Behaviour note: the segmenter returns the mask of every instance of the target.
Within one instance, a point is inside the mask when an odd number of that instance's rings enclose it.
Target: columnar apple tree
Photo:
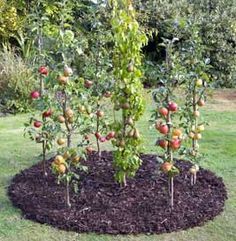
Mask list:
[[[116,148],[114,152],[114,166],[116,171],[115,178],[121,184],[126,185],[126,181],[127,177],[133,177],[141,164],[141,160],[139,156],[139,146],[141,142],[140,134],[136,124],[144,112],[144,101],[142,95],[143,87],[140,79],[142,75],[140,68],[141,62],[141,49],[147,42],[147,37],[140,29],[139,25],[135,17],[135,11],[130,1],[128,0],[117,1],[112,1],[113,10],[111,23],[112,27],[114,42],[114,54],[113,59],[114,67],[115,89],[112,99],[114,103],[114,107],[115,111],[121,110],[121,119],[116,118],[114,123],[114,127],[116,134],[116,139],[112,142]]]
[[[186,70],[186,82],[185,86],[186,92],[185,105],[182,112],[182,125],[185,129],[190,139],[190,148],[187,148],[186,151],[187,157],[195,164],[190,168],[191,180],[191,185],[195,185],[197,178],[197,173],[199,170],[198,164],[203,157],[199,150],[199,140],[202,139],[202,133],[205,128],[205,123],[201,116],[200,109],[202,107],[205,105],[207,85],[209,78],[207,72],[209,65],[209,59],[204,59],[203,55],[203,51],[201,39],[200,35],[199,30],[196,24],[189,24],[188,28],[190,29],[191,33],[191,38],[184,47],[182,51],[184,58],[183,62],[185,66]]]
[[[155,144],[165,150],[163,159],[164,161],[161,165],[161,169],[168,177],[170,201],[170,206],[173,207],[174,203],[174,176],[180,172],[176,166],[175,168],[174,153],[181,147],[182,137],[182,132],[174,118],[179,110],[177,103],[175,101],[176,98],[174,94],[174,91],[180,80],[181,82],[181,67],[178,60],[178,55],[174,51],[173,47],[175,42],[179,40],[176,37],[171,40],[167,39],[163,39],[162,47],[165,47],[166,55],[166,61],[160,69],[160,85],[157,89],[153,91],[153,99],[157,104],[157,108],[154,112],[153,116],[155,119],[155,128],[161,135]]]

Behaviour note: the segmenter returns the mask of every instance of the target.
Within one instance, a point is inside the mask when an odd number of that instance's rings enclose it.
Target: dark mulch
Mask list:
[[[221,212],[222,212],[227,195],[224,183],[221,178],[217,177],[211,171],[200,169],[198,176],[197,184],[193,187],[190,186],[190,179],[188,170],[191,165],[189,162],[177,161],[177,165],[181,170],[181,174],[175,178],[175,207],[172,212],[168,206],[167,189],[167,184],[166,177],[162,174],[157,174],[158,165],[156,161],[156,156],[152,155],[142,155],[143,164],[135,179],[129,180],[127,187],[122,188],[113,181],[112,154],[108,152],[104,152],[102,161],[99,163],[95,154],[91,155],[89,159],[86,163],[90,171],[86,177],[84,177],[81,183],[79,194],[72,194],[72,209],[65,208],[64,195],[65,191],[63,186],[57,185],[54,177],[49,170],[49,175],[46,179],[42,178],[41,168],[40,164],[34,166],[22,172],[14,177],[8,191],[10,198],[15,206],[21,209],[25,218],[48,224],[66,230],[81,232],[91,232],[117,234],[142,233],[161,233],[170,232],[202,225],[206,221],[211,220]],[[48,164],[48,169],[51,161],[49,159]]]

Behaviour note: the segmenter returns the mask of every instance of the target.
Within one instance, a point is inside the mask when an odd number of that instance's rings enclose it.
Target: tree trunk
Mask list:
[[[66,185],[66,204],[68,208],[71,208],[70,197],[70,192],[69,187],[70,189],[69,184],[69,183],[67,180]]]
[[[46,144],[47,144],[44,140],[42,144],[43,152],[43,173],[45,177],[48,175],[46,169]]]

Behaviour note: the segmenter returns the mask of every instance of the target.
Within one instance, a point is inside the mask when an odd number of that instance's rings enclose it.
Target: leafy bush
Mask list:
[[[0,103],[3,109],[0,111],[20,112],[24,112],[28,111],[30,107],[29,96],[30,91],[33,90],[36,83],[32,71],[22,59],[21,57],[17,56],[16,52],[12,49],[4,47],[0,54],[0,90],[1,94],[0,99]]]
[[[210,59],[211,67],[211,74],[215,87],[236,87],[236,81],[236,26],[235,22],[236,16],[236,2],[229,0],[214,0],[210,1],[200,0],[191,1],[187,0],[172,1],[166,0],[144,0],[140,5],[140,1],[136,2],[136,8],[139,9],[139,22],[147,29],[153,29],[158,30],[158,34],[145,50],[147,59],[152,61],[156,64],[159,64],[164,61],[165,56],[163,52],[163,48],[159,46],[163,38],[171,39],[177,27],[183,29],[178,34],[179,39],[180,37],[179,47],[189,40],[190,36],[188,26],[187,28],[189,22],[193,22],[198,26],[200,35],[203,43],[203,47],[205,50],[204,57]],[[147,77],[151,77],[151,82],[155,82],[157,80],[148,75]],[[150,68],[150,64],[145,71],[149,74]]]

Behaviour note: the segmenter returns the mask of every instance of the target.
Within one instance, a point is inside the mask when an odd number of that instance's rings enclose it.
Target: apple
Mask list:
[[[165,161],[167,162],[162,163],[160,169],[165,173],[167,173],[172,169],[173,165],[172,163]]]
[[[57,120],[58,118],[58,122],[63,123],[65,122],[65,120],[64,116],[60,115],[61,116],[58,116]]]
[[[198,172],[197,171],[195,167],[193,165],[189,170],[190,173],[194,175]]]
[[[78,110],[80,113],[84,113],[86,110],[85,106],[81,105],[83,106],[78,106]]]
[[[33,93],[32,91],[30,95],[32,99],[38,99],[40,97],[40,93],[37,91],[33,91]]]
[[[104,112],[100,110],[99,109],[96,113],[97,117],[102,118],[104,116]]]
[[[196,81],[196,85],[197,87],[201,87],[203,84],[203,83],[202,79],[197,79]]]
[[[115,133],[116,132],[112,131],[111,132],[107,134],[106,139],[109,140],[115,137]]]
[[[130,108],[130,104],[128,103],[123,103],[121,106],[121,108],[126,110]]]
[[[168,125],[162,124],[164,125],[160,125],[158,129],[160,133],[166,135],[168,133],[169,129]]]
[[[59,155],[58,155],[54,158],[54,162],[57,166],[58,165],[65,163],[65,160],[63,156]]]
[[[66,142],[66,140],[62,138],[60,138],[57,140],[57,144],[60,145],[64,145]]]
[[[63,155],[63,157],[65,160],[69,158],[70,158],[70,154],[67,150]]]
[[[201,133],[195,133],[194,138],[195,140],[199,140],[203,138],[202,137]]]
[[[91,146],[87,146],[89,147],[86,147],[86,150],[87,154],[91,154],[93,152],[93,148]]]
[[[39,66],[38,72],[43,75],[47,76],[48,74],[48,70],[46,66],[41,66],[40,68]]]
[[[102,137],[100,133],[98,132],[96,132],[95,135],[96,138],[99,139]]]
[[[46,118],[51,116],[53,112],[50,108],[49,110],[48,110],[44,112],[43,113],[43,117],[45,117]]]
[[[99,138],[100,142],[105,142],[107,140],[106,137],[101,137]]]
[[[128,73],[129,72],[133,72],[134,71],[134,67],[133,63],[129,63],[129,64],[127,68]]]
[[[66,171],[66,166],[64,164],[60,164],[58,167],[58,171],[60,174],[64,174]]]
[[[190,132],[188,136],[192,139],[194,138],[195,134],[194,132]]]
[[[63,76],[59,76],[58,79],[59,84],[63,85],[67,84],[69,79],[67,78],[69,77]]]
[[[170,147],[174,150],[175,150],[179,149],[181,145],[181,141],[178,139],[174,139],[170,141]]]
[[[182,135],[182,131],[179,129],[174,129],[172,133],[172,136],[175,136],[180,137]]]
[[[197,111],[194,111],[193,115],[194,113],[194,117],[197,117],[195,118],[200,117],[200,112],[196,110]]]
[[[168,105],[168,110],[173,112],[177,111],[178,107],[178,105],[177,104],[173,102],[169,102]]]
[[[65,112],[65,116],[68,118],[69,118],[73,117],[74,113],[72,109],[68,108],[67,108]]]
[[[104,94],[104,97],[109,98],[113,95],[112,94],[110,91],[106,91]]]
[[[163,107],[159,109],[159,113],[164,116],[167,116],[168,114],[168,109],[164,107]]]
[[[131,125],[131,127],[134,123],[133,119],[130,117],[129,117],[126,122],[127,125]]]
[[[73,74],[73,70],[71,68],[66,65],[64,68],[64,76],[67,77],[71,76]]]
[[[92,87],[93,83],[93,82],[89,80],[85,80],[84,84],[85,88],[86,88],[88,89]]]
[[[198,106],[203,107],[205,104],[204,100],[202,99],[200,99],[197,103]]]
[[[35,121],[34,124],[35,129],[36,128],[40,128],[42,126],[42,122],[38,121]]]
[[[198,132],[201,132],[205,130],[205,128],[203,124],[202,124],[198,126],[197,129]]]
[[[140,135],[139,130],[135,128],[134,131],[133,137],[136,139],[140,139]]]
[[[163,140],[158,140],[157,144],[161,147],[161,148],[166,149],[168,145],[168,141],[166,140],[165,140],[161,139]]]
[[[76,164],[80,161],[81,158],[78,156],[77,156],[73,158],[72,161],[75,165]]]
[[[89,135],[84,135],[84,139],[87,140],[89,140]]]

